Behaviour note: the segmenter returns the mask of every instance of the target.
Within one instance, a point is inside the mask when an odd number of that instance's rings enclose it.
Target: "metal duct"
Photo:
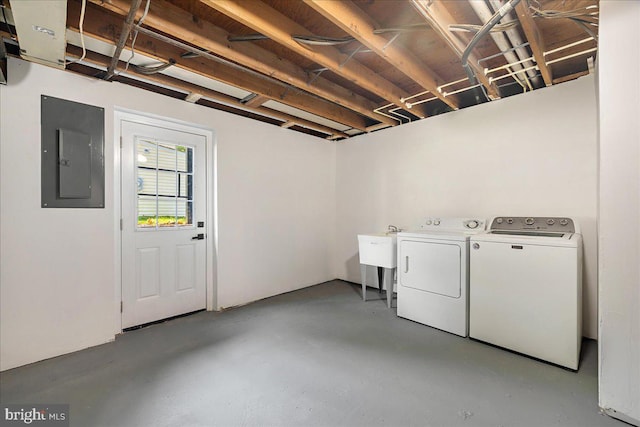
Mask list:
[[[506,37],[509,39],[513,47],[521,46],[525,43],[516,29],[512,29],[505,32]],[[520,61],[522,61],[532,56],[526,48],[520,47],[515,51]],[[541,79],[537,74],[535,70],[531,69],[526,72],[529,77],[534,83],[538,87],[542,85]],[[502,6],[502,0],[490,0],[490,1],[495,11],[499,10]],[[531,60],[523,63],[523,67],[528,68],[536,64]],[[510,12],[505,15],[508,21],[518,19]]]
[[[477,79],[472,69],[468,63],[468,59],[471,52],[480,39],[484,37],[504,16],[506,14],[512,10],[521,0],[510,0],[494,14],[490,20],[486,22],[483,26],[474,36],[463,52],[461,59],[461,63],[467,74],[469,81],[472,86],[477,84]],[[476,93],[476,102],[480,103],[480,97]],[[488,99],[483,89],[483,93],[486,99]],[[482,89],[481,84],[480,87]]]
[[[23,59],[62,69],[65,68],[66,32],[67,4],[66,0],[32,0],[28,1],[12,0],[10,3],[20,46],[20,54]]]
[[[499,49],[509,64],[518,62],[518,57],[511,50],[512,47],[507,37],[503,33],[491,32],[490,34]],[[490,20],[493,14],[485,2],[481,2],[473,0],[469,0],[469,3],[483,23]],[[515,71],[521,70],[524,68],[521,64],[517,64],[512,67]],[[514,75],[514,79],[519,79],[518,74]],[[526,79],[526,76],[521,77]]]

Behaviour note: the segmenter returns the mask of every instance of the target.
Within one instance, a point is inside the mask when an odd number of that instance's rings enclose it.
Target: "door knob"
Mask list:
[[[192,240],[204,240],[205,236],[203,233],[200,233],[190,239]]]

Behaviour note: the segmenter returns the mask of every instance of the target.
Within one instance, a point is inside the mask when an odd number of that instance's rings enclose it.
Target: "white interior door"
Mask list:
[[[122,121],[121,131],[122,143],[121,158],[122,182],[122,327],[126,328],[206,308],[206,248],[205,239],[207,235],[206,137],[202,135],[126,121]]]

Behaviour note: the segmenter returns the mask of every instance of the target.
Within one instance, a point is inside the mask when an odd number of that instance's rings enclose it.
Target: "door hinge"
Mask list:
[[[123,228],[123,220],[121,217],[120,222],[120,229],[122,232]]]
[[[120,312],[123,313],[123,301],[121,301],[120,306]]]

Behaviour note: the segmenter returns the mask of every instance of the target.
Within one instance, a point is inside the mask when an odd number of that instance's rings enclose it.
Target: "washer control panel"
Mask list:
[[[573,233],[575,232],[575,226],[573,220],[570,218],[558,217],[513,217],[503,216],[503,217],[495,217],[490,226],[490,230],[518,231],[519,230],[542,230],[550,232]]]

